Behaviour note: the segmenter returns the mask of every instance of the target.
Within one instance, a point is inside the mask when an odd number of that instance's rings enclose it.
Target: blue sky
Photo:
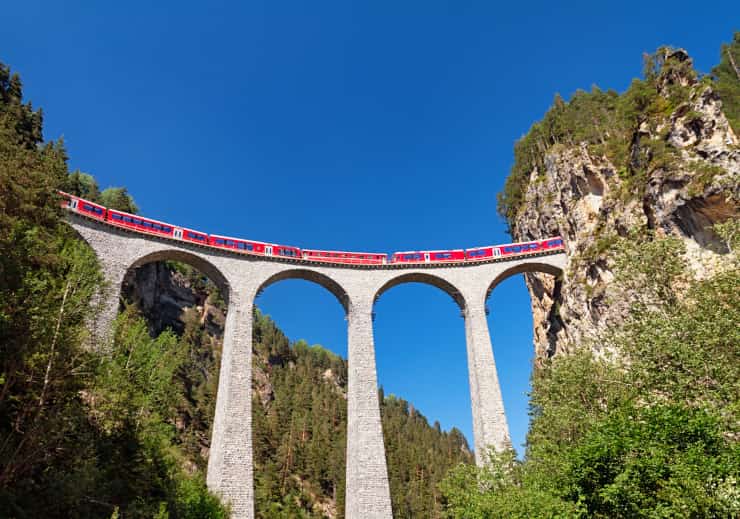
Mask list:
[[[719,0],[701,7],[694,2],[590,2],[586,3],[490,2],[40,2],[28,0],[3,6],[0,59],[22,75],[27,99],[44,108],[46,138],[65,137],[71,166],[96,175],[102,186],[127,185],[145,215],[206,231],[315,248],[373,251],[460,248],[509,241],[494,202],[512,163],[512,144],[545,112],[557,91],[567,97],[594,84],[622,91],[641,71],[641,55],[665,43],[686,48],[700,70],[708,72],[717,61],[721,41],[729,41],[740,17],[738,2]],[[387,292],[377,304],[375,325],[379,380],[387,392],[409,399],[430,421],[439,420],[444,428],[456,426],[472,438],[463,322],[451,298],[429,286],[402,285]],[[514,444],[520,446],[527,428],[527,390],[533,351],[529,299],[520,277],[502,283],[491,296],[489,323]],[[304,338],[346,355],[346,326],[340,305],[322,288],[299,281],[284,281],[267,289],[258,302],[293,339]]]

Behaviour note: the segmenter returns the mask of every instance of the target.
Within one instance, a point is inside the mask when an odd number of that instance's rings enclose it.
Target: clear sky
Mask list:
[[[699,69],[707,73],[718,60],[720,42],[729,41],[740,20],[738,1],[688,2],[446,2],[420,1],[314,2],[91,2],[42,2],[26,0],[2,6],[0,59],[22,75],[27,98],[45,111],[46,138],[65,137],[71,166],[96,175],[103,187],[127,185],[145,215],[206,231],[315,248],[390,252],[398,250],[461,248],[509,241],[494,200],[511,166],[513,143],[545,112],[557,91],[566,97],[593,84],[622,91],[641,70],[641,55],[663,44],[686,47]],[[375,325],[379,380],[386,390],[410,400],[430,421],[439,420],[445,430],[457,425],[471,440],[472,432],[463,322],[449,296],[430,286],[402,285],[386,293],[377,304]],[[489,300],[491,333],[514,445],[521,446],[527,427],[527,391],[533,353],[528,295],[520,276],[500,285]],[[304,338],[346,355],[346,325],[340,305],[323,288],[300,281],[284,281],[266,290],[258,303],[293,339]]]

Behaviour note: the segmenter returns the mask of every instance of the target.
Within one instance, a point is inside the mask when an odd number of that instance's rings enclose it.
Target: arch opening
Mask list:
[[[293,269],[271,276],[261,284],[255,304],[252,352],[253,393],[252,412],[255,500],[256,516],[268,515],[279,504],[287,516],[306,516],[317,511],[311,506],[336,513],[345,509],[348,365],[347,360],[347,325],[345,321],[349,300],[339,283],[307,269]]]
[[[524,455],[524,448],[530,423],[529,406],[532,372],[538,360],[551,355],[549,344],[554,339],[555,327],[542,325],[553,318],[557,310],[553,296],[557,297],[561,281],[562,269],[545,263],[525,263],[508,269],[497,276],[489,285],[486,292],[486,306],[489,310],[487,319],[512,445],[520,458]]]
[[[127,273],[140,267],[150,263],[167,262],[176,262],[189,265],[200,272],[216,285],[221,294],[226,301],[229,301],[230,285],[225,275],[213,264],[201,256],[183,250],[173,249],[166,249],[145,255],[139,258],[130,265]]]
[[[494,289],[502,282],[509,278],[518,274],[537,273],[548,274],[555,277],[559,277],[562,276],[562,269],[556,266],[547,263],[533,262],[525,262],[513,266],[500,273],[489,285],[485,294],[485,300],[489,299]]]
[[[262,283],[259,287],[257,291],[258,296],[266,289],[270,286],[281,281],[293,279],[308,281],[316,284],[324,288],[334,295],[344,310],[346,315],[349,311],[350,305],[350,299],[346,290],[337,282],[328,276],[309,269],[288,269],[273,275]]]
[[[118,324],[134,331],[142,318],[153,341],[170,345],[173,351],[161,353],[170,357],[165,363],[172,370],[171,389],[179,395],[172,407],[168,421],[175,424],[176,445],[189,465],[203,475],[207,473],[221,367],[222,352],[227,326],[229,284],[220,270],[204,258],[184,251],[164,250],[145,255],[133,262],[124,275],[120,288],[120,300],[123,313],[119,316]],[[132,355],[139,348],[138,343],[125,340],[115,346]],[[176,337],[168,336],[170,330]]]
[[[451,297],[458,306],[462,313],[465,309],[465,301],[461,291],[450,282],[438,276],[422,272],[413,272],[400,275],[391,279],[378,289],[374,297],[376,303],[384,293],[396,286],[408,283],[417,283],[429,285],[438,288]]]
[[[394,517],[436,517],[441,515],[441,504],[435,488],[448,469],[460,462],[473,463],[472,444],[472,415],[467,366],[464,320],[459,317],[465,301],[451,284],[433,276],[405,274],[389,282],[379,290],[374,307],[374,330],[377,371],[380,390],[381,418]]]

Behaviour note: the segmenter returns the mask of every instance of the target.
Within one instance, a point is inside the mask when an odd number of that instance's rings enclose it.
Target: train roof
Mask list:
[[[367,252],[345,251],[332,250],[314,249],[309,249],[303,248],[302,250],[305,252],[312,253],[316,252],[325,253],[349,254],[368,255],[372,255],[387,256],[387,253],[375,252]]]
[[[169,226],[175,228],[175,227],[184,229],[183,227],[167,222],[156,220],[152,218],[130,213],[123,211],[110,208],[106,208],[110,211],[131,217],[156,223]],[[202,231],[194,231],[197,232],[202,233]]]
[[[310,253],[323,253],[382,256],[387,257],[388,253],[378,252],[365,252],[345,251],[318,249],[305,249],[291,245],[285,245],[243,238],[231,237],[222,235],[210,234],[203,231],[188,228],[178,225],[169,223],[111,208],[107,208],[103,205],[86,199],[82,197],[59,190],[58,192],[63,196],[72,197],[84,202],[92,204],[98,207],[104,208],[115,213],[163,225],[212,237],[254,243],[268,246],[292,248]],[[464,249],[419,250],[407,251],[397,251],[392,253],[392,255],[406,254],[447,253],[462,252],[497,247],[502,247],[522,245],[530,243],[554,240],[563,240],[562,236],[553,236],[549,237],[527,241],[474,247]]]
[[[240,238],[222,235],[212,234],[210,236],[214,238],[219,238],[246,242],[255,243],[263,245],[275,245],[270,243],[266,242],[244,238]]]
[[[442,250],[426,250],[404,251],[398,251],[392,254],[413,254],[436,253],[460,252],[464,252],[464,249],[444,249]]]

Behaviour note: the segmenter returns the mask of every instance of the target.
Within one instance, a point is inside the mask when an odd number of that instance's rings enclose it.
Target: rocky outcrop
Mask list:
[[[123,300],[136,305],[146,318],[152,335],[157,335],[170,327],[176,334],[181,335],[185,328],[185,310],[194,309],[209,335],[218,338],[222,337],[226,314],[225,305],[219,306],[214,303],[213,295],[216,291],[214,286],[204,277],[196,271],[187,267],[180,266],[180,270],[165,262],[147,263],[136,269],[130,270],[124,279],[122,290]]]
[[[630,156],[637,157],[659,144],[666,150],[667,159],[638,182],[629,178],[604,155],[595,154],[587,143],[552,146],[545,155],[544,168],[532,171],[524,195],[524,201],[510,225],[514,240],[523,241],[557,235],[564,237],[570,262],[563,280],[556,280],[547,275],[527,274],[526,279],[532,302],[536,354],[539,359],[570,350],[585,339],[595,336],[608,325],[619,321],[626,301],[609,301],[610,284],[614,278],[606,254],[615,236],[626,236],[633,229],[649,229],[658,234],[679,236],[685,243],[689,262],[696,276],[704,276],[725,262],[726,246],[711,229],[712,224],[737,216],[740,197],[740,143],[722,111],[722,102],[707,82],[673,73],[662,78],[660,87],[667,90],[674,83],[690,89],[688,99],[667,116],[645,121],[632,135]],[[684,51],[679,50],[665,59],[689,60]]]

